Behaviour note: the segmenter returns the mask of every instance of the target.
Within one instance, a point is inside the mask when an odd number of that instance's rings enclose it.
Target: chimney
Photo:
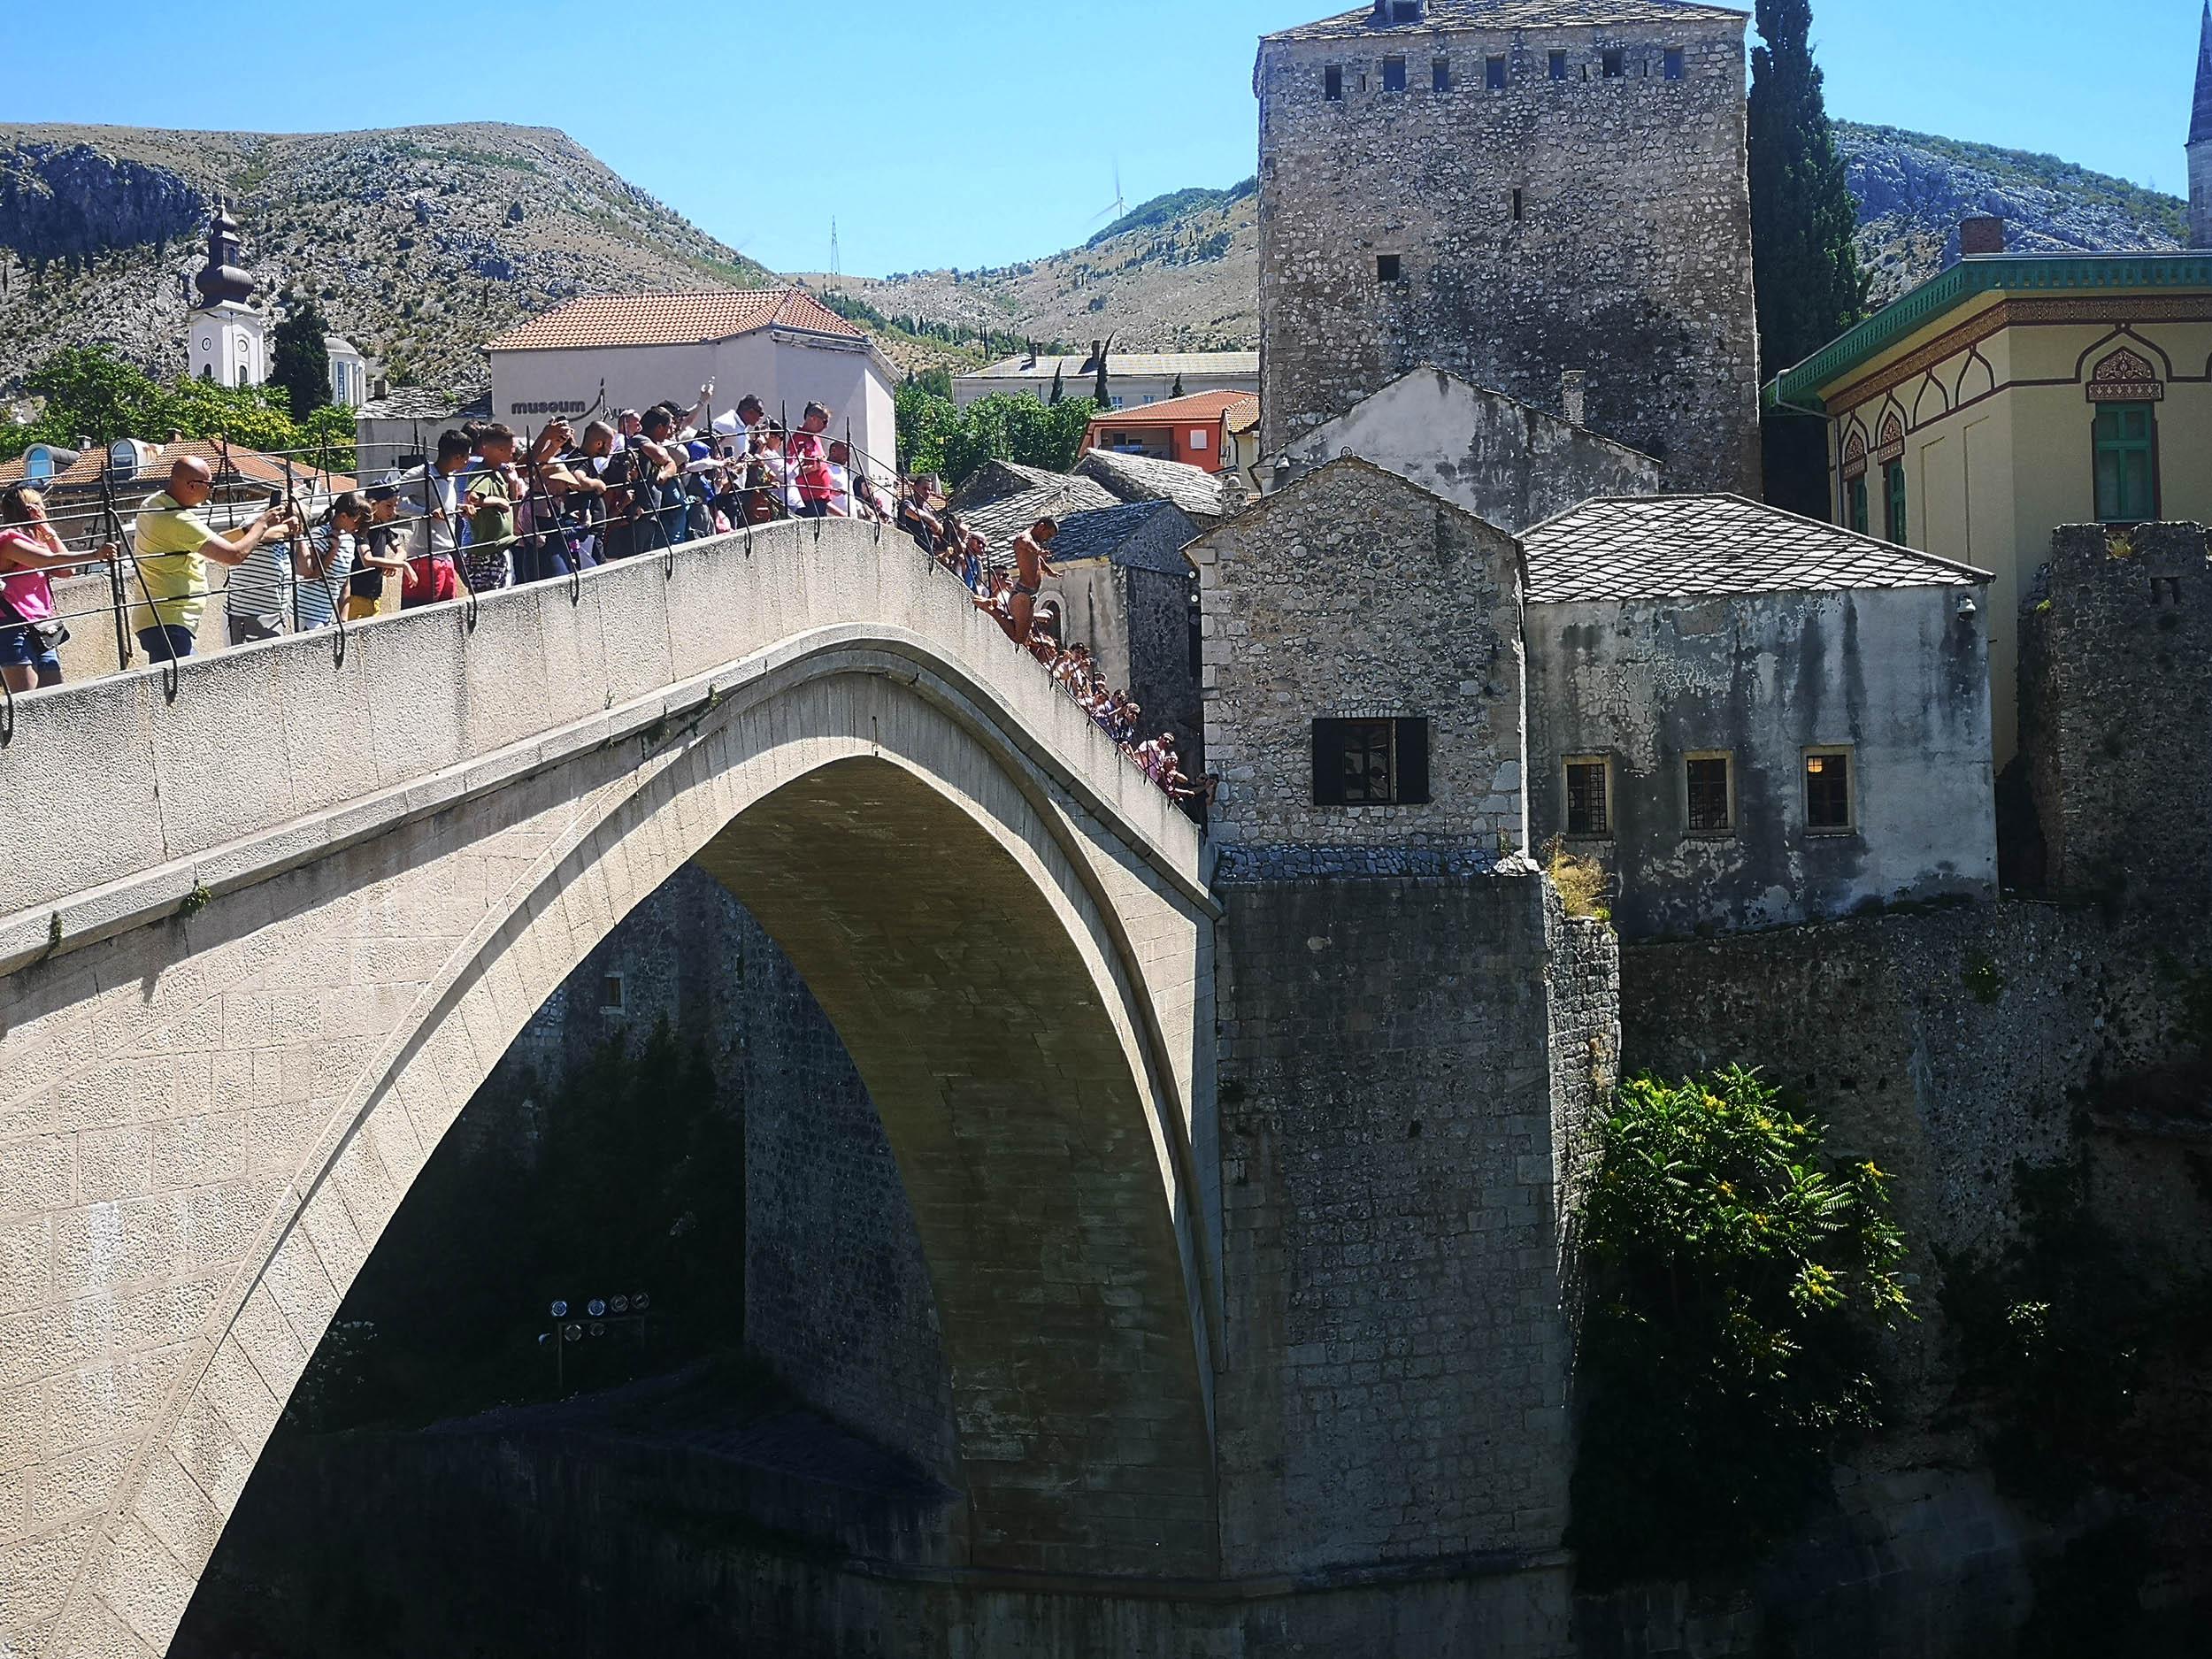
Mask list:
[[[1587,371],[1570,370],[1563,373],[1562,405],[1564,417],[1572,426],[1579,429],[1586,426]]]
[[[1242,512],[1249,503],[1249,492],[1241,475],[1233,467],[1222,475],[1222,495],[1225,516],[1233,518]]]
[[[2006,251],[2006,223],[2001,218],[1991,216],[1976,216],[1962,219],[1960,227],[1961,257],[2001,255]]]

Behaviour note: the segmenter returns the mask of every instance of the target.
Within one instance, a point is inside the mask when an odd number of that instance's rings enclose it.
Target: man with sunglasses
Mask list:
[[[209,561],[234,569],[289,523],[283,506],[275,504],[232,537],[220,536],[207,522],[204,511],[212,492],[213,475],[205,460],[185,455],[173,464],[165,490],[146,500],[135,518],[134,552],[142,597],[132,611],[131,626],[150,658],[157,662],[193,656],[198,626],[209,595]]]

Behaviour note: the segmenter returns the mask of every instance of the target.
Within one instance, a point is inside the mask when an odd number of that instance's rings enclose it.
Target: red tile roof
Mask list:
[[[1232,408],[1248,400],[1257,404],[1251,394],[1234,391],[1207,391],[1133,408],[1101,411],[1094,417],[1092,425],[1120,427],[1163,424],[1181,424],[1217,420]]]
[[[700,343],[732,338],[774,325],[861,341],[865,334],[802,288],[789,288],[595,296],[572,301],[488,342],[486,350],[561,349]]]
[[[215,440],[189,439],[150,445],[151,457],[132,480],[118,480],[119,495],[162,481],[173,461],[193,455],[207,462],[219,483],[230,478],[283,491],[288,474],[286,460]],[[95,445],[82,452],[72,465],[38,482],[42,488],[69,490],[96,488],[107,457],[107,449]],[[315,484],[334,493],[357,488],[355,479],[334,472],[318,473],[311,457],[294,459],[288,473],[296,488]],[[23,480],[25,460],[18,457],[0,464],[0,486]]]

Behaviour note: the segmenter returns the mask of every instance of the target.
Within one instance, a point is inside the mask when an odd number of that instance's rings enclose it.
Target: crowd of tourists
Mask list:
[[[216,476],[206,460],[185,455],[132,520],[129,626],[150,660],[163,662],[193,656],[212,591],[210,565],[226,567],[224,628],[233,646],[313,631],[375,616],[395,576],[403,610],[503,588],[558,578],[740,528],[793,518],[849,518],[895,526],[968,587],[974,603],[1024,649],[1156,784],[1180,803],[1208,793],[1187,777],[1171,733],[1143,736],[1141,707],[1104,681],[1087,647],[1063,641],[1060,607],[1042,592],[1057,524],[1040,518],[999,556],[987,537],[949,512],[940,480],[919,477],[887,488],[846,442],[831,438],[832,411],[812,403],[788,432],[751,396],[717,417],[710,383],[689,411],[670,402],[575,426],[556,419],[526,442],[499,421],[472,422],[442,434],[424,460],[334,495],[313,516],[280,503],[224,534],[209,521]],[[22,484],[0,493],[0,678],[12,692],[58,684],[65,622],[58,616],[49,572],[121,557],[118,547],[72,553],[49,521],[38,490]]]

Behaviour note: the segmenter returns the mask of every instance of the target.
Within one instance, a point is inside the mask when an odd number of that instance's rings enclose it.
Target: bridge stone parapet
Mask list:
[[[1217,1165],[1211,1123],[1211,905],[1196,832],[910,543],[853,524],[774,527],[460,607],[404,614],[333,637],[287,641],[183,665],[170,699],[157,671],[24,698],[0,764],[0,822],[18,856],[0,873],[0,1642],[40,1654],[160,1654],[305,1361],[403,1196],[478,1083],[576,962],[676,868],[696,860],[732,888],[789,955],[848,1041],[900,1161],[945,1328],[969,1571],[1202,1581],[1219,1571],[1210,1402],[1217,1348]]]

